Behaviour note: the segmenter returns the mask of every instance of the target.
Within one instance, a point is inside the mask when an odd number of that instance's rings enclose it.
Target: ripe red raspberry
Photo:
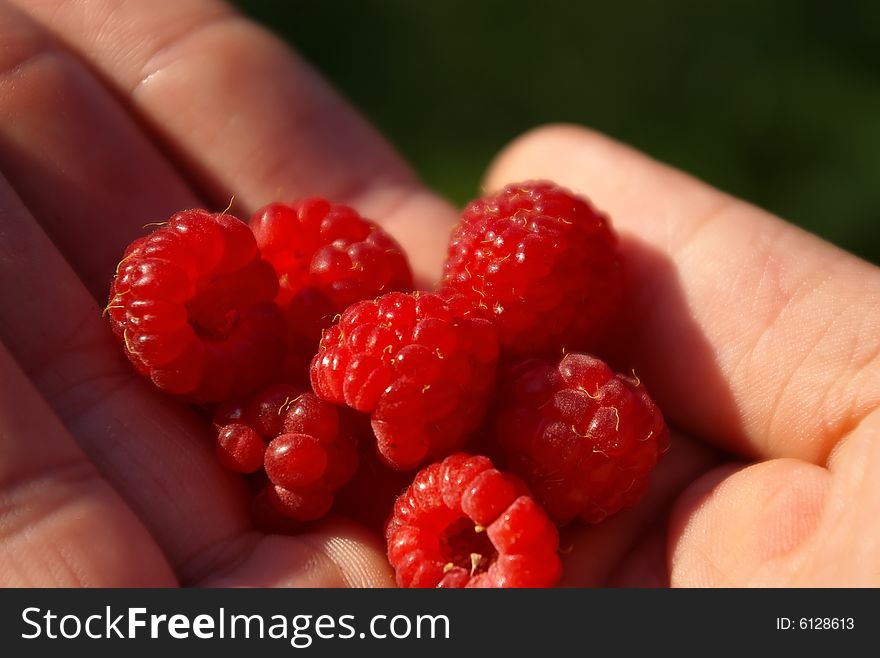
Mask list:
[[[278,274],[280,287],[276,301],[285,312],[293,344],[291,369],[305,371],[323,330],[330,326],[334,317],[354,302],[373,298],[385,292],[412,290],[413,284],[410,267],[399,245],[378,225],[361,217],[350,207],[331,203],[321,197],[304,198],[291,205],[273,203],[257,211],[249,221],[262,256],[272,264]]]
[[[506,353],[522,355],[592,348],[607,330],[616,312],[622,289],[621,267],[616,238],[606,217],[582,198],[549,182],[527,182],[508,186],[499,193],[473,201],[465,209],[459,224],[452,235],[442,281],[468,296],[496,322],[502,347]]]
[[[413,468],[427,460],[460,448],[467,434],[479,425],[485,414],[488,398],[494,385],[498,347],[494,327],[487,320],[474,317],[473,306],[462,296],[450,290],[446,293],[389,293],[374,300],[356,303],[346,310],[337,324],[326,331],[311,367],[311,379],[314,390],[323,399],[369,413],[381,456],[388,465],[401,470]]]
[[[214,423],[218,433],[217,455],[223,465],[238,472],[251,473],[264,467],[270,483],[267,490],[268,498],[276,509],[291,518],[301,521],[315,520],[326,514],[333,502],[335,492],[350,480],[357,468],[357,450],[354,437],[335,406],[319,399],[310,390],[288,384],[278,384],[263,390],[245,405],[229,403],[215,411]]]
[[[557,365],[533,358],[512,367],[506,378],[508,384],[498,396],[500,407],[494,424],[493,441],[505,467],[522,478],[553,520],[561,524],[578,517],[593,524],[638,501],[647,488],[650,473],[669,442],[669,435],[661,413],[639,380],[614,374],[605,363],[591,356],[573,353],[566,355]]]
[[[114,333],[124,341],[125,352],[137,370],[161,389],[200,402],[217,402],[234,395],[244,395],[264,385],[274,374],[286,348],[284,321],[273,301],[278,285],[272,266],[260,258],[255,241],[246,224],[227,214],[212,214],[202,209],[179,212],[149,235],[133,242],[126,251],[111,287],[107,309]]]
[[[561,576],[561,564],[557,553],[558,535],[555,527],[518,478],[496,470],[487,457],[456,453],[421,470],[412,484],[398,499],[386,528],[386,537],[389,560],[396,573],[397,584],[402,587],[424,588],[497,587],[552,587]]]

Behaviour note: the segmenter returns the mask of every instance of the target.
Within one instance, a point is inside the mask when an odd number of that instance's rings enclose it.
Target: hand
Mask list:
[[[447,231],[457,216],[451,206],[424,189],[386,143],[280,42],[212,0],[130,3],[15,0],[0,7],[0,318],[0,583],[8,585],[391,585],[380,538],[343,519],[331,519],[296,537],[266,536],[252,529],[241,479],[220,469],[196,416],[134,376],[100,314],[119,254],[144,226],[186,207],[225,208],[233,192],[239,216],[269,201],[317,193],[354,206],[386,227],[406,247],[422,285],[437,277]],[[880,277],[876,269],[798,230],[581,128],[539,129],[502,153],[487,178],[489,188],[517,179],[547,177],[584,192],[611,215],[622,236],[633,294],[626,330],[615,341],[615,361],[634,367],[679,432],[644,502],[599,526],[572,528],[563,533],[567,584],[756,584],[877,584],[878,450],[878,365]],[[758,463],[723,465],[731,453]]]

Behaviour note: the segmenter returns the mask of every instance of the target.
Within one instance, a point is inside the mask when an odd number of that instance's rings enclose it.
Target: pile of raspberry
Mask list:
[[[132,366],[163,392],[190,403],[211,422],[218,463],[246,478],[254,494],[255,521],[271,529],[302,530],[334,508],[367,524],[378,518],[384,529],[388,558],[401,587],[552,587],[562,576],[557,528],[572,522],[597,523],[639,501],[670,438],[662,415],[637,377],[617,374],[593,353],[614,329],[623,294],[622,261],[609,219],[585,199],[548,181],[518,183],[468,204],[452,234],[442,277],[433,291],[416,290],[404,250],[380,227],[349,207],[318,198],[269,204],[244,222],[228,214],[197,209],[180,212],[128,247],[119,263],[105,312]]]

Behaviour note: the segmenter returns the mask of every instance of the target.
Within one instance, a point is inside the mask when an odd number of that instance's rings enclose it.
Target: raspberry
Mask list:
[[[245,404],[230,403],[215,411],[214,423],[218,433],[217,453],[221,463],[232,470],[244,473],[256,472],[262,465],[270,482],[267,489],[268,500],[279,512],[299,521],[314,520],[324,515],[332,505],[335,492],[350,480],[357,468],[358,459],[355,439],[346,423],[342,420],[336,407],[317,398],[312,391],[288,384],[278,384],[265,389]]]
[[[441,456],[461,447],[467,435],[481,423],[494,382],[498,348],[494,327],[487,320],[474,317],[473,306],[462,296],[451,290],[447,293],[389,293],[374,300],[356,303],[346,310],[337,324],[326,331],[311,365],[311,379],[314,390],[323,399],[369,413],[379,453],[388,465],[399,470],[414,468],[429,459]]]
[[[412,473],[390,469],[380,461],[380,457],[372,445],[376,442],[369,424],[369,418],[360,414],[367,419],[367,432],[363,440],[363,446],[369,445],[371,449],[363,449],[358,456],[358,470],[349,483],[341,490],[337,499],[336,510],[374,531],[381,533],[388,519],[389,511],[397,497],[412,482]]]
[[[294,361],[290,369],[305,371],[323,330],[330,326],[335,315],[355,302],[372,298],[385,292],[411,290],[413,285],[410,267],[399,245],[378,225],[361,217],[350,207],[331,203],[322,198],[314,197],[301,200],[291,205],[273,203],[257,211],[249,222],[263,257],[270,262],[278,274],[280,286],[276,301],[285,312],[294,345],[291,355]]]
[[[126,354],[137,370],[161,389],[200,402],[215,402],[254,391],[273,377],[286,348],[283,318],[273,301],[278,285],[272,266],[260,258],[255,241],[246,224],[227,214],[212,214],[201,209],[179,212],[149,235],[133,242],[126,251],[111,287],[107,310],[114,333],[124,342]]]
[[[537,359],[529,359],[512,367],[506,378],[508,385],[499,395],[500,404],[494,424],[493,443],[502,457],[501,463],[522,478],[553,520],[562,525],[578,517],[588,522],[596,523],[639,500],[647,488],[650,473],[661,455],[668,448],[669,436],[662,415],[639,380],[615,374],[599,359],[584,354],[570,353],[556,365]]]
[[[451,238],[442,283],[456,288],[484,310],[498,325],[500,343],[506,353],[525,356],[567,349],[591,349],[609,328],[618,307],[622,291],[621,265],[615,236],[605,215],[593,208],[587,200],[549,182],[527,182],[508,186],[497,194],[473,201],[466,208]]]
[[[439,587],[444,588],[477,587],[550,587],[557,583],[561,573],[561,564],[557,553],[558,535],[555,527],[518,478],[496,470],[487,457],[456,453],[421,470],[411,485],[397,500],[385,532],[389,560],[396,573],[397,584],[402,587]]]

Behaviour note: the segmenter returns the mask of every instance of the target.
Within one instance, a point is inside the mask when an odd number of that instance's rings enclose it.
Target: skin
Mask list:
[[[218,2],[198,0],[160,2],[18,0],[0,3],[0,559],[0,584],[43,586],[386,586],[392,583],[379,537],[347,519],[333,518],[295,537],[260,534],[249,523],[246,492],[238,479],[219,468],[199,422],[187,408],[162,396],[133,374],[100,314],[118,257],[143,226],[187,207],[225,208],[233,191],[239,217],[272,200],[317,193],[352,205],[381,223],[404,245],[423,284],[436,279],[455,210],[421,184],[388,144],[284,44]],[[529,178],[549,178],[586,194],[613,217],[626,257],[631,301],[624,329],[607,349],[610,360],[621,369],[635,368],[674,426],[672,445],[642,503],[598,526],[568,528],[562,535],[567,584],[647,586],[880,586],[880,270],[796,228],[583,127],[548,125],[517,139],[498,156],[486,176],[486,189]]]

